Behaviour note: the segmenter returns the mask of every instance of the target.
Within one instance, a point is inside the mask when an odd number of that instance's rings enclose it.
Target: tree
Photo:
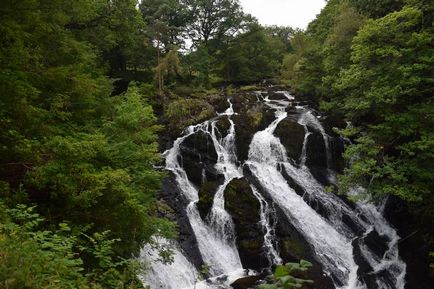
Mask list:
[[[356,184],[366,187],[371,194],[378,195],[391,194],[418,206],[417,210],[424,216],[422,220],[432,220],[432,203],[433,193],[432,189],[434,169],[432,164],[434,160],[434,136],[432,132],[434,106],[433,101],[432,68],[434,63],[432,43],[433,39],[432,27],[424,27],[422,11],[413,7],[406,7],[399,11],[391,13],[377,20],[369,20],[354,39],[351,59],[353,63],[350,67],[342,72],[336,87],[344,97],[334,104],[339,106],[362,132],[358,134],[356,143],[347,149],[346,156],[354,162],[341,178],[341,182],[343,191]]]
[[[186,27],[191,21],[193,16],[183,1],[175,0],[143,0],[139,5],[143,18],[151,30],[150,32],[153,39],[161,42],[163,48],[167,51],[174,46],[183,47],[186,36]]]
[[[263,28],[256,24],[250,24],[247,32],[237,35],[230,43],[227,49],[217,60],[222,64],[221,76],[230,83],[242,83],[258,81],[265,78],[270,78],[277,74],[279,67],[285,48],[284,44],[279,39],[268,36]]]
[[[189,35],[193,40],[196,45],[203,42],[206,47],[211,39],[216,39],[217,42],[221,40],[224,36],[233,35],[241,30],[246,19],[238,0],[187,0],[185,1],[194,17],[192,22],[188,27]]]

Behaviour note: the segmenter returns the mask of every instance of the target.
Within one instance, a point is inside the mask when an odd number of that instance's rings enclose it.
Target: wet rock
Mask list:
[[[205,220],[207,215],[208,215],[213,204],[213,202],[214,196],[218,189],[223,183],[224,182],[224,178],[223,177],[218,180],[214,181],[207,181],[202,184],[198,193],[199,195],[199,200],[197,204],[198,209],[200,215],[203,220]]]
[[[366,246],[379,257],[382,258],[384,254],[388,249],[388,241],[389,241],[385,236],[379,235],[377,231],[373,230],[363,238],[363,240]]]
[[[186,138],[180,146],[181,154],[181,159],[179,160],[185,171],[190,181],[199,186],[205,180],[216,180],[220,177],[214,167],[217,161],[217,154],[210,136],[206,133],[200,131],[193,134]]]
[[[225,117],[220,119],[216,122],[216,127],[218,131],[218,135],[219,133],[221,138],[225,137],[227,135],[227,131],[228,131],[230,127],[230,123],[229,119]]]
[[[276,237],[277,239],[277,250],[284,263],[291,262],[298,262],[302,259],[307,260],[314,264],[308,273],[308,279],[314,280],[314,285],[306,288],[325,289],[334,289],[335,287],[332,281],[329,277],[324,275],[321,265],[315,260],[315,252],[310,247],[300,232],[298,232],[288,219],[284,212],[277,205],[273,203],[271,198],[267,191],[263,189],[259,182],[252,174],[248,166],[244,166],[244,174],[248,180],[248,181],[252,183],[264,197],[272,208],[274,208],[274,216],[272,219]]]
[[[269,265],[263,253],[263,234],[262,229],[259,224],[260,220],[260,204],[254,195],[248,182],[244,178],[232,180],[227,186],[224,192],[226,209],[232,217],[235,226],[236,236],[237,236],[236,241],[241,261],[244,268],[246,268],[258,270]]]
[[[364,232],[364,229],[362,225],[358,223],[350,216],[345,213],[343,213],[342,217],[342,221],[355,235],[359,235]]]
[[[345,162],[343,156],[344,148],[345,150],[344,141],[339,137],[329,137],[329,147],[331,155],[331,161],[329,165],[329,168],[337,172],[343,172],[343,171],[345,167]]]
[[[285,147],[288,157],[289,157],[297,162],[300,158],[303,146],[305,133],[304,127],[296,122],[287,117],[278,124],[274,133],[280,140],[283,146]]]
[[[269,99],[272,100],[285,100],[287,101],[288,99],[284,94],[282,91],[269,91]]]
[[[240,278],[235,281],[231,284],[230,284],[233,289],[249,289],[255,286],[258,282],[259,281],[266,277],[265,276],[257,275],[253,276],[248,276]]]
[[[323,136],[318,132],[313,130],[308,127],[308,128],[311,133],[307,138],[306,151],[306,165],[309,167],[318,167],[327,168],[327,161],[326,150]]]
[[[286,171],[283,167],[284,166],[279,166],[278,169],[279,170],[289,186],[290,187],[300,196],[303,196],[305,193],[304,189],[296,182],[294,180]]]
[[[235,139],[237,151],[237,156],[239,161],[245,161],[248,157],[249,146],[251,141],[253,137],[256,132],[261,130],[268,126],[274,119],[274,112],[265,108],[263,104],[256,104],[249,108],[245,108],[236,115],[235,114],[232,118],[235,124],[236,137]]]
[[[434,274],[433,270],[430,266],[429,254],[430,248],[425,239],[427,235],[434,235],[434,227],[433,220],[427,224],[420,221],[411,211],[407,203],[394,196],[389,196],[384,211],[384,216],[397,230],[398,235],[402,238],[399,242],[399,252],[402,259],[406,264],[406,288],[411,289],[431,289],[434,282]]]
[[[361,280],[365,283],[368,289],[374,289],[378,288],[378,287],[375,281],[376,277],[372,274],[370,274],[373,270],[373,269],[363,255],[361,245],[362,243],[360,239],[355,239],[352,243],[354,260],[355,262],[358,266],[357,274]]]

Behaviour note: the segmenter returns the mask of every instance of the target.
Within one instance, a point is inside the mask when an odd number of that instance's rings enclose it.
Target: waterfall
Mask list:
[[[358,236],[344,221],[344,216],[368,235],[373,225],[380,234],[389,237],[389,248],[382,258],[377,257],[364,245],[360,246],[362,253],[376,272],[386,269],[393,275],[394,283],[392,287],[380,278],[376,281],[380,288],[403,288],[405,272],[405,264],[399,260],[397,245],[397,232],[389,226],[374,205],[366,202],[357,204],[357,212],[352,209],[338,197],[325,191],[322,185],[317,182],[303,162],[300,163],[300,167],[296,167],[287,159],[285,149],[278,138],[272,134],[280,121],[286,116],[281,107],[275,106],[276,119],[264,130],[256,133],[250,145],[248,166],[260,183],[267,191],[273,200],[284,212],[291,222],[313,247],[316,253],[317,258],[323,266],[324,271],[332,277],[336,286],[350,289],[366,287],[357,275],[358,266],[354,260],[352,242]],[[328,138],[323,127],[317,119],[311,112],[305,111],[299,121],[306,129],[307,124],[313,127],[323,135],[327,155],[331,155],[328,144]],[[299,196],[289,185],[277,167],[283,167],[288,175],[304,190],[304,196]],[[308,203],[312,200],[318,201],[327,212],[325,217],[319,215]],[[301,160],[306,159],[306,145],[308,132],[306,133],[303,146]],[[359,216],[362,212],[366,220],[362,220]]]
[[[243,177],[242,165],[246,165],[258,183],[249,184],[254,197],[258,200],[260,223],[263,235],[263,251],[270,264],[279,264],[283,262],[277,249],[278,240],[275,235],[275,221],[274,208],[278,207],[286,220],[296,229],[309,245],[313,252],[313,256],[333,282],[336,288],[355,289],[404,289],[406,264],[399,259],[398,244],[399,237],[394,229],[387,223],[377,206],[365,200],[350,205],[339,197],[326,191],[324,187],[311,173],[306,163],[310,136],[315,132],[320,133],[323,140],[330,182],[334,173],[331,169],[332,155],[330,148],[330,138],[319,120],[308,107],[292,106],[293,97],[288,92],[276,91],[286,98],[281,100],[270,99],[264,92],[252,92],[255,96],[274,112],[274,120],[264,129],[255,133],[250,143],[247,162],[239,164],[236,154],[236,125],[233,118],[236,113],[230,100],[228,100],[229,107],[222,113],[218,113],[215,118],[187,128],[181,137],[175,140],[172,148],[164,153],[166,161],[166,170],[171,171],[181,194],[188,202],[185,213],[194,234],[200,254],[205,264],[210,266],[210,278],[206,280],[199,280],[199,268],[195,268],[178,245],[172,241],[157,238],[157,243],[173,246],[173,264],[164,264],[158,261],[158,249],[146,244],[141,253],[141,260],[154,265],[141,278],[144,284],[150,285],[152,289],[160,289],[196,288],[200,289],[231,288],[230,284],[238,278],[255,272],[243,269],[236,245],[236,236],[232,218],[225,208],[224,192],[227,186],[233,179]],[[215,172],[223,177],[222,183],[217,187],[208,216],[203,221],[196,206],[199,199],[198,188],[189,180],[182,163],[181,146],[184,140],[195,133],[201,133],[208,136],[217,156],[217,160],[214,166]],[[280,122],[288,117],[287,107],[295,108],[298,123],[303,127],[305,132],[299,161],[289,159],[285,148],[274,133]],[[371,234],[377,234],[385,243],[385,251],[380,253],[372,250],[367,240]],[[222,119],[228,120],[229,126],[225,134],[218,130],[217,122]],[[362,270],[355,258],[363,258],[367,264]],[[202,168],[201,175],[202,182],[206,181],[206,171]],[[355,194],[363,190],[359,188],[351,190],[350,194]],[[297,192],[291,184],[297,185]]]
[[[190,202],[186,209],[188,218],[196,237],[201,255],[205,263],[211,266],[211,272],[215,275],[226,274],[237,271],[242,268],[241,264],[235,244],[232,240],[228,240],[215,233],[213,229],[202,220],[197,209],[196,204],[199,199],[197,190],[189,180],[185,171],[180,165],[178,161],[178,156],[180,152],[179,146],[186,137],[196,132],[201,131],[207,134],[211,135],[212,139],[217,151],[223,154],[224,149],[216,139],[215,133],[209,134],[209,126],[214,127],[214,123],[208,121],[198,125],[189,127],[186,131],[186,134],[176,140],[172,149],[166,155],[166,169],[174,173],[177,183],[181,191]],[[224,209],[220,212],[225,215],[223,218],[231,218]],[[219,154],[219,158],[226,158]]]
[[[357,288],[357,266],[354,261],[352,255],[352,251],[351,240],[340,234],[320,216],[289,186],[284,178],[278,170],[278,164],[286,161],[286,153],[285,149],[278,138],[273,135],[275,129],[279,122],[285,118],[287,114],[279,107],[276,111],[276,120],[271,123],[266,129],[255,134],[250,145],[249,154],[248,166],[260,183],[268,192],[275,203],[280,207],[291,222],[313,247],[320,262],[323,264],[325,272],[338,279],[340,283],[347,284],[347,288]]]
[[[304,112],[299,119],[298,123],[304,126],[306,131],[308,126],[312,127],[312,128],[320,133],[323,139],[325,147],[326,160],[327,168],[327,172],[330,183],[335,183],[335,175],[331,168],[332,160],[332,156],[330,148],[330,136],[326,133],[324,128],[318,120],[318,118],[309,110],[302,108]],[[302,154],[302,159],[305,164],[306,158],[306,151],[304,151],[304,159]],[[305,142],[307,142],[310,133],[305,135]]]
[[[159,246],[169,246],[173,253],[173,262],[169,263],[163,263],[160,259],[158,248],[154,248],[152,245],[148,244],[142,249],[140,256],[141,261],[146,264],[152,264],[151,268],[147,269],[145,275],[139,277],[145,285],[150,285],[152,289],[161,288],[188,288],[194,286],[195,282],[199,275],[195,268],[187,259],[176,245],[163,238],[155,238],[154,243],[159,244]]]

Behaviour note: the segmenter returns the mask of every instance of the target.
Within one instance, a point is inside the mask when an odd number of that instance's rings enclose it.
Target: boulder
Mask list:
[[[232,118],[235,124],[236,137],[235,140],[237,151],[237,156],[239,161],[245,161],[248,157],[249,146],[251,141],[253,137],[256,132],[261,130],[268,126],[274,119],[274,111],[266,109],[264,105],[261,102],[260,104],[256,104],[249,108],[246,107],[240,111],[241,112],[233,116]]]
[[[276,128],[274,133],[280,140],[283,146],[285,147],[288,157],[296,161],[298,161],[301,155],[302,150],[304,141],[305,131],[303,126],[294,121],[287,117],[280,122]]]
[[[219,133],[222,138],[226,136],[228,131],[230,127],[230,123],[227,117],[223,117],[216,122],[216,127],[218,131],[217,134],[218,135]]]
[[[343,172],[343,171],[345,167],[345,162],[343,157],[343,153],[345,148],[343,139],[339,137],[329,137],[329,147],[331,154],[331,163],[329,164],[329,168],[335,171],[339,172]]]
[[[217,154],[211,138],[209,134],[199,131],[187,137],[180,146],[181,154],[180,162],[184,169],[190,181],[199,186],[206,180],[216,180],[220,177],[214,167],[217,161]]]
[[[203,220],[205,220],[207,215],[208,215],[213,204],[213,202],[214,196],[218,189],[223,183],[224,182],[224,178],[223,177],[219,179],[214,181],[205,181],[201,186],[199,190],[199,200],[197,204],[198,210],[200,215]]]
[[[315,131],[308,127],[308,128],[311,133],[307,138],[306,151],[306,165],[309,167],[318,167],[327,168],[327,162],[326,149],[323,136],[319,132]]]
[[[224,192],[226,209],[232,217],[235,227],[236,237],[236,241],[241,261],[244,268],[246,268],[258,270],[269,265],[267,260],[264,255],[263,248],[263,243],[264,239],[262,229],[259,223],[260,221],[260,204],[254,195],[248,182],[244,178],[232,180],[226,187]]]
[[[230,284],[233,289],[249,289],[254,287],[258,282],[259,281],[266,277],[267,276],[261,275],[256,275],[252,276],[248,276],[240,278],[236,280],[231,284]]]

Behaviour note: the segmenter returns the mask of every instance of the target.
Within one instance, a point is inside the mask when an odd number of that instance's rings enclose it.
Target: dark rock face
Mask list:
[[[230,123],[228,119],[227,118],[223,118],[219,120],[218,120],[216,124],[216,129],[217,127],[218,133],[216,134],[220,134],[220,135],[222,138],[226,136],[228,131],[230,127]]]
[[[389,272],[383,270],[376,273],[372,273],[373,269],[365,258],[361,252],[362,239],[357,239],[352,242],[354,259],[356,263],[359,267],[357,273],[359,277],[366,285],[368,289],[377,289],[378,287],[377,280],[381,280],[385,283],[392,287],[394,286],[392,277]]]
[[[276,205],[272,201],[267,191],[263,189],[258,181],[252,174],[247,166],[244,167],[244,174],[249,182],[253,184],[267,201],[274,209],[273,225],[275,229],[275,235],[278,240],[277,249],[284,263],[291,262],[299,262],[302,258],[313,263],[313,267],[307,272],[308,279],[313,280],[314,282],[314,287],[305,287],[311,289],[333,289],[335,288],[331,279],[323,274],[321,266],[314,258],[315,254],[303,237],[288,220],[284,212]]]
[[[253,137],[256,132],[263,129],[270,123],[274,120],[274,112],[265,108],[264,104],[256,104],[249,108],[245,106],[238,114],[233,116],[232,118],[235,124],[236,137],[235,141],[237,150],[237,156],[239,161],[243,161],[247,160],[248,156],[249,146],[251,141]]]
[[[345,167],[345,162],[343,156],[344,148],[345,150],[344,141],[339,137],[329,137],[329,147],[331,154],[331,163],[329,164],[329,168],[337,172],[342,172]]]
[[[327,168],[327,164],[326,149],[323,137],[319,132],[313,130],[308,127],[308,128],[311,133],[307,138],[306,153],[306,165],[309,167],[316,167]]]
[[[259,281],[265,278],[267,276],[260,274],[262,275],[249,276],[241,278],[238,279],[231,284],[231,287],[234,289],[244,289],[257,288],[255,287],[254,287],[258,282]]]
[[[268,262],[263,253],[263,234],[262,229],[259,224],[260,220],[260,206],[259,202],[253,194],[249,184],[244,178],[232,180],[227,186],[224,191],[225,201],[225,209],[231,214],[234,224],[237,238],[236,241],[239,252],[240,258],[244,268],[249,268],[257,270],[269,266]]]
[[[224,178],[223,177],[218,180],[214,181],[208,181],[204,182],[200,188],[199,193],[199,200],[197,204],[198,209],[200,215],[203,220],[205,220],[207,215],[208,215],[213,204],[213,202],[214,196],[218,189],[223,183],[224,182]]]
[[[399,252],[402,259],[406,264],[406,289],[431,289],[434,282],[434,273],[430,266],[429,253],[430,249],[425,239],[425,235],[434,235],[434,225],[432,220],[430,224],[422,224],[420,220],[416,219],[405,202],[394,196],[390,196],[387,201],[384,212],[385,218],[397,229],[397,233],[402,238],[399,242]]]
[[[274,133],[278,137],[285,148],[288,156],[297,162],[300,158],[303,146],[305,133],[303,126],[294,121],[287,117],[279,123]]]
[[[269,98],[267,99],[274,100],[288,100],[286,96],[285,96],[283,92],[279,91],[275,91],[269,90]]]
[[[214,167],[217,160],[217,154],[214,148],[211,137],[205,133],[200,131],[193,134],[186,138],[180,146],[182,160],[179,160],[187,174],[189,180],[198,186],[204,182],[204,176],[206,180],[217,180],[219,176]]]
[[[388,239],[384,236],[379,235],[377,231],[373,230],[363,238],[363,240],[366,245],[373,252],[379,257],[382,257],[387,250],[388,248],[388,244],[387,246]]]
[[[307,137],[306,150],[306,165],[309,169],[313,176],[321,183],[325,185],[329,185],[328,173],[327,168],[327,159],[326,148],[325,144],[324,139],[320,132],[316,131],[309,127],[308,126],[308,130],[312,133]]]

